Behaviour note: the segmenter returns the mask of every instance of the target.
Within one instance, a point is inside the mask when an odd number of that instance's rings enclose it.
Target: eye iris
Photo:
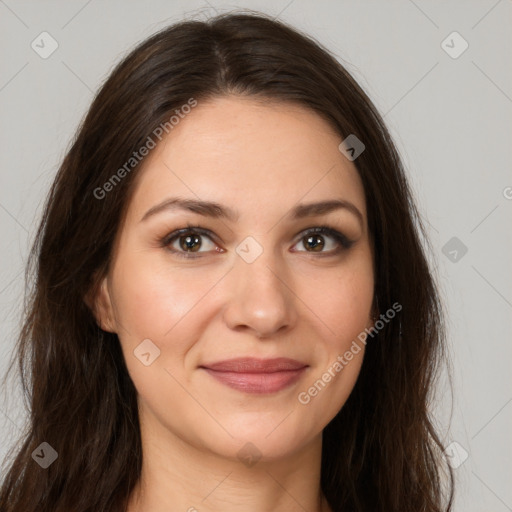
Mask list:
[[[325,245],[322,239],[323,238],[316,235],[311,235],[306,237],[305,236],[306,242],[306,247],[309,243],[310,245],[308,246],[312,247],[314,252],[320,252],[324,246]]]
[[[180,237],[180,247],[184,250],[190,252],[196,252],[201,248],[201,243],[200,236],[196,235],[188,235]],[[194,244],[198,244],[195,246],[194,248]]]

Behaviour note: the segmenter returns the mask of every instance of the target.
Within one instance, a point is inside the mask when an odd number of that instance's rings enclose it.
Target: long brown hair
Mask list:
[[[51,188],[26,269],[26,280],[34,283],[27,297],[24,320],[15,353],[30,411],[27,430],[17,447],[0,490],[0,512],[122,512],[140,475],[142,456],[135,386],[129,377],[117,335],[100,329],[84,299],[108,270],[114,237],[131,196],[140,162],[127,170],[126,163],[160,125],[167,123],[173,112],[194,98],[197,102],[229,93],[296,103],[309,108],[330,122],[343,139],[352,133],[367,146],[354,162],[364,185],[370,233],[375,255],[375,298],[382,313],[396,302],[402,306],[398,321],[388,322],[368,344],[359,378],[347,402],[323,431],[321,487],[334,512],[439,512],[452,510],[454,471],[443,461],[443,445],[429,414],[440,363],[447,360],[443,309],[427,256],[430,246],[396,149],[382,119],[366,94],[338,61],[316,41],[263,14],[240,12],[220,15],[205,22],[189,20],[170,26],[143,41],[116,67],[97,94],[64,159]],[[57,460],[44,470],[31,455],[45,441],[59,454]],[[125,171],[102,198],[98,192],[124,164]]]

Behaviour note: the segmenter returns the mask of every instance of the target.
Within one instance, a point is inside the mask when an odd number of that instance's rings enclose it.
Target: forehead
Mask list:
[[[296,202],[332,199],[344,199],[352,201],[365,216],[364,189],[355,165],[344,157],[338,148],[342,138],[323,118],[313,111],[296,104],[228,96],[201,102],[175,124],[169,133],[146,158],[137,178],[130,208],[136,214],[169,195],[216,201],[238,210],[241,217],[260,212],[263,204],[269,213],[282,214],[283,208],[291,208]]]

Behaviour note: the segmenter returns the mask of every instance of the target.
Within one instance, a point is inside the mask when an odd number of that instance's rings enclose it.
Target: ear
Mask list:
[[[114,333],[116,332],[115,325],[112,302],[108,285],[108,276],[104,276],[99,283],[95,282],[94,286],[89,291],[84,298],[85,302],[90,309],[94,316],[98,325],[102,330]]]

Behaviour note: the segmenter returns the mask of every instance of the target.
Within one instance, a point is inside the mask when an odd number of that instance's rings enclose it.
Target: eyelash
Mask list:
[[[187,259],[201,258],[203,253],[191,253],[178,250],[169,247],[171,243],[183,236],[190,234],[202,235],[209,238],[215,243],[213,239],[212,233],[208,230],[196,225],[187,224],[187,227],[176,230],[160,239],[159,242],[161,247],[166,249],[180,257]],[[323,252],[317,253],[320,257],[325,256],[334,256],[345,250],[348,250],[354,244],[354,240],[350,240],[344,235],[335,229],[326,225],[306,229],[300,233],[303,235],[299,238],[298,243],[305,237],[311,235],[323,235],[331,237],[341,245],[336,249],[329,252]],[[297,251],[304,252],[308,253],[308,251]],[[309,254],[315,254],[314,252]]]

